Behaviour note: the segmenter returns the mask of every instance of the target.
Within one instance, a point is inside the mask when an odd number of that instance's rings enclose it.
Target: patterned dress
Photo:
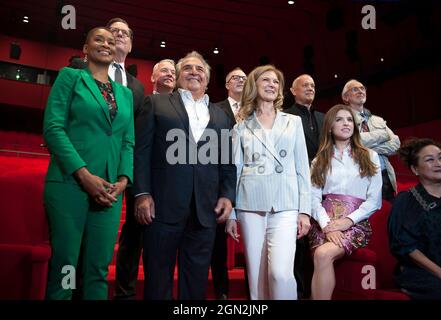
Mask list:
[[[310,245],[312,249],[323,244],[328,241],[322,231],[330,221],[342,218],[347,217],[354,222],[353,226],[343,232],[344,237],[343,246],[346,254],[351,254],[354,249],[366,246],[372,234],[372,230],[367,219],[377,210],[381,207],[381,194],[382,180],[379,160],[378,156],[374,151],[370,150],[371,161],[379,168],[373,177],[361,177],[359,171],[359,166],[353,158],[350,145],[341,153],[334,147],[334,155],[331,161],[331,168],[326,177],[326,181],[323,188],[312,185],[312,220],[311,229],[308,235]]]

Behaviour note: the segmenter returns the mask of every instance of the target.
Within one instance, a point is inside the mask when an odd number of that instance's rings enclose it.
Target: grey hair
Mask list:
[[[156,72],[160,64],[164,62],[167,62],[171,64],[175,67],[176,64],[175,64],[174,60],[170,59],[164,59],[162,60],[161,60],[154,65],[152,73],[153,75]]]
[[[231,73],[233,73],[235,71],[239,71],[239,70],[245,73],[240,67],[237,67],[235,68],[229,72],[226,76],[225,80],[226,84],[229,80]]]
[[[356,82],[361,83],[361,82],[355,79],[350,79],[352,80],[346,81],[348,82],[344,85],[341,95],[343,101],[346,102],[345,100],[345,96],[348,92],[350,89],[351,84],[354,82]]]
[[[196,51],[191,51],[193,52],[188,53],[185,57],[181,58],[176,65],[176,77],[179,78],[181,70],[181,67],[184,60],[188,59],[193,57],[199,59],[202,63],[204,67],[207,80],[207,84],[208,84],[210,77],[210,69],[211,69],[209,65],[203,57],[203,56]]]

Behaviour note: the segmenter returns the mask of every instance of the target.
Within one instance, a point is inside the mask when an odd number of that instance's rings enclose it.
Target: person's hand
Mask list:
[[[155,218],[155,206],[153,198],[151,195],[142,195],[135,198],[135,209],[134,214],[135,218],[141,225],[145,225],[150,224],[152,223],[154,218]]]
[[[310,216],[306,214],[302,213],[301,212],[298,216],[297,229],[298,230],[297,235],[297,239],[299,239],[308,234],[309,231],[311,226],[310,220]]]
[[[94,201],[100,205],[107,207],[112,207],[112,202],[116,202],[118,200],[112,195],[108,191],[113,189],[114,185],[99,177],[90,173],[85,167],[83,167],[75,172],[74,175],[82,187],[89,195]]]
[[[237,225],[237,221],[232,219],[228,219],[226,223],[225,232],[229,235],[237,242],[239,242],[239,238],[240,236],[238,232]]]
[[[343,248],[343,242],[344,236],[342,232],[340,231],[333,231],[325,234],[327,240],[333,243],[338,246],[338,247]]]
[[[330,221],[327,226],[323,229],[323,232],[326,233],[334,231],[344,231],[348,229],[353,225],[353,221],[349,218],[345,217],[347,218],[343,218]]]
[[[115,183],[112,188],[108,190],[109,193],[116,198],[124,191],[126,187],[128,182],[128,178],[124,176],[120,176],[122,177],[119,177],[118,182]]]
[[[232,209],[232,205],[231,201],[228,198],[222,197],[218,199],[217,204],[214,210],[217,216],[216,220],[218,224],[225,222],[229,217],[231,213]]]

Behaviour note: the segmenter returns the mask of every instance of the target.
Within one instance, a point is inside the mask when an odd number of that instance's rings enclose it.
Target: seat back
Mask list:
[[[388,218],[391,210],[391,204],[383,199],[382,208],[372,215],[370,219],[369,218],[373,230],[372,237],[367,247],[368,248],[376,253],[377,257],[377,270],[376,268],[377,286],[378,289],[388,289],[395,288],[393,281],[393,272],[397,262],[390,252],[389,245],[389,241],[387,227]]]
[[[45,212],[43,205],[43,199],[44,179],[45,171],[40,168],[30,167],[23,167],[23,168],[7,172],[1,175],[0,180],[0,201],[1,205],[0,216],[1,221],[0,226],[0,243],[5,244],[17,244],[34,245],[49,241],[48,225]],[[17,161],[21,160],[17,157]]]

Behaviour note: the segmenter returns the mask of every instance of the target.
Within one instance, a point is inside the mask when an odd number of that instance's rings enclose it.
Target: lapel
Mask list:
[[[92,93],[99,105],[100,105],[109,124],[110,125],[111,125],[111,121],[110,116],[108,109],[108,107],[96,83],[89,70],[90,69],[85,69],[81,70],[81,75],[84,82],[88,88]]]
[[[234,114],[231,107],[230,103],[228,99],[227,99],[222,103],[220,105],[227,113],[230,118],[230,120],[234,123],[236,123]]]
[[[323,126],[323,122],[324,118],[322,115],[318,115],[318,113],[317,112],[313,113],[315,114],[315,118],[317,122],[317,124],[319,135],[319,142],[320,144],[320,139],[322,131]]]
[[[191,135],[191,138],[194,142],[194,139],[190,133],[189,126],[189,120],[188,115],[185,109],[185,107],[179,92],[177,91],[176,91],[169,96],[169,97],[171,105],[173,106],[181,121],[185,129],[187,138],[188,140]]]
[[[279,111],[277,111],[276,118],[273,127],[274,146],[277,146],[280,139],[283,134],[287,129],[287,127],[290,123],[289,119],[286,114],[283,113]]]
[[[121,85],[116,85],[116,83],[112,80],[111,80],[109,76],[109,80],[111,83],[115,98],[117,107],[118,107],[118,111],[117,115],[114,119],[113,124],[119,117],[118,118],[118,113],[122,113],[127,104],[123,90],[123,86]]]
[[[245,121],[245,125],[250,131],[262,144],[279,163],[281,163],[281,161],[278,154],[275,149],[273,145],[270,141],[267,141],[266,135],[263,128],[262,128],[257,119],[255,112],[254,112],[252,116],[251,116],[246,120]],[[273,128],[276,126],[277,115],[276,114],[276,119],[274,123]]]
[[[134,77],[126,71],[127,85],[127,87],[131,89],[133,92],[133,79]]]

